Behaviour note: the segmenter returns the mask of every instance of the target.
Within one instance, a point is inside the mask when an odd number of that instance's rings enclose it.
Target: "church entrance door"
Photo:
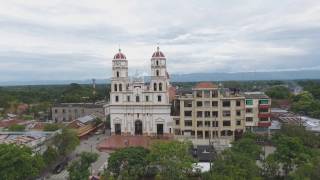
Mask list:
[[[135,123],[135,135],[142,135],[143,134],[142,127],[143,127],[142,122],[141,120],[136,120]]]

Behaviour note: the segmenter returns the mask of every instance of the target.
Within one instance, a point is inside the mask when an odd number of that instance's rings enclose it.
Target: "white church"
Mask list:
[[[110,107],[111,133],[114,135],[138,135],[151,136],[168,135],[172,133],[172,119],[170,115],[169,90],[170,85],[169,80],[169,76],[166,67],[166,58],[157,46],[157,51],[152,54],[151,61],[151,80],[147,84],[142,77],[134,77],[130,78],[128,75],[128,60],[121,50],[115,55],[112,61],[112,77],[110,99]]]

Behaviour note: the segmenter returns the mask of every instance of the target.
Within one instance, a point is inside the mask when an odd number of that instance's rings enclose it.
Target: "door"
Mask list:
[[[157,124],[157,135],[163,135],[163,124]]]
[[[137,120],[136,122],[135,120],[135,135],[142,135],[143,134],[142,127],[142,121],[141,120]]]
[[[121,135],[121,124],[115,124],[115,134],[117,135]]]

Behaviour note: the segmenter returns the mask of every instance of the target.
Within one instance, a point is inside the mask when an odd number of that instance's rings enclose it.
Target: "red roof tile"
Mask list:
[[[200,82],[202,83],[198,83],[195,87],[196,88],[200,88],[198,89],[203,88],[217,88],[218,86],[210,82]]]

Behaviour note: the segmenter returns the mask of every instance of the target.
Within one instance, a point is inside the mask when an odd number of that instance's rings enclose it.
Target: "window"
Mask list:
[[[118,102],[119,101],[119,97],[117,96],[115,96],[115,101]]]
[[[156,61],[156,65],[158,66],[159,65],[159,61]]]
[[[268,113],[269,111],[269,109],[259,109],[259,113]]]
[[[126,85],[126,90],[129,90],[129,84]]]
[[[204,104],[205,107],[210,107],[210,103],[211,105],[210,101],[205,101]]]
[[[175,123],[177,125],[181,124],[180,123],[180,120],[176,120]]]
[[[203,125],[202,121],[197,121],[197,127],[202,127]]]
[[[140,97],[138,96],[136,96],[136,102],[140,102]]]
[[[230,107],[230,101],[223,101],[223,107]]]
[[[237,110],[236,112],[236,116],[241,116],[241,110]]]
[[[210,127],[210,121],[205,121],[205,127]]]
[[[212,101],[212,105],[213,107],[217,107],[218,105],[218,101]]]
[[[246,121],[248,122],[252,122],[253,121],[253,117],[246,117]]]
[[[130,96],[127,96],[127,101],[130,102]]]
[[[213,91],[212,92],[212,98],[214,98],[218,97],[218,92],[219,91],[215,90]]]
[[[191,117],[192,115],[192,111],[185,111],[184,114],[184,116]]]
[[[202,101],[197,101],[197,107],[202,107]]]
[[[114,84],[114,91],[117,91],[117,84]]]
[[[239,100],[236,101],[236,106],[239,106],[237,107],[241,106],[241,101]]]
[[[252,113],[253,111],[253,109],[251,108],[246,108],[246,113]]]
[[[186,122],[185,120],[185,126],[192,126],[192,121],[191,120],[187,120]]]
[[[203,115],[202,111],[197,111],[197,117],[202,117]]]
[[[202,91],[197,91],[196,93],[196,97],[201,98],[202,96]]]
[[[120,74],[117,70],[116,75],[118,78],[120,75]]]
[[[188,101],[184,101],[184,107],[192,107],[192,101],[190,100],[186,100]]]
[[[212,127],[218,127],[219,126],[219,122],[217,121],[213,121],[212,123]]]
[[[269,100],[267,99],[261,99],[260,101],[259,99],[259,104],[269,104]]]
[[[251,99],[246,99],[246,105],[253,105],[253,100]]]
[[[145,96],[145,101],[148,102],[149,100],[149,96]]]
[[[269,121],[269,119],[267,118],[259,118],[259,121]]]
[[[218,117],[218,111],[212,111],[212,117]]]
[[[230,111],[223,111],[223,116],[226,117],[230,117],[230,113],[231,115]]]
[[[119,91],[122,91],[122,84],[119,84]]]
[[[237,120],[236,123],[237,126],[240,126],[241,124],[241,120]]]
[[[223,126],[231,126],[231,121],[223,121]]]
[[[58,113],[58,110],[56,108],[54,112],[57,113]]]
[[[210,117],[210,111],[205,111],[205,117]]]
[[[206,98],[210,98],[210,91],[206,90],[204,92],[204,97]]]
[[[159,76],[159,70],[156,70],[156,76]]]
[[[159,91],[162,91],[162,83],[159,83]]]
[[[62,112],[65,113],[66,112],[65,109],[62,109]]]
[[[162,96],[158,95],[158,102],[161,102],[161,97]]]
[[[157,91],[157,85],[158,84],[154,83],[154,91]]]

